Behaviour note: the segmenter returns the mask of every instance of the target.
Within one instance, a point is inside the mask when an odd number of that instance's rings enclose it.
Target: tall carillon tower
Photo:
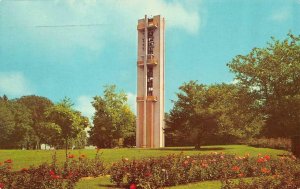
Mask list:
[[[136,147],[153,148],[164,147],[164,130],[163,132],[164,124],[164,75],[165,53],[165,20],[159,15],[149,18],[146,15],[144,19],[138,20],[137,31],[138,29],[138,46],[137,69],[137,115],[136,138]]]

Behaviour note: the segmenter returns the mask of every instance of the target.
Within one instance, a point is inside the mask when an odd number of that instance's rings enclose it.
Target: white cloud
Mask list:
[[[32,94],[32,90],[29,82],[21,72],[0,72],[0,94],[5,94],[9,96],[7,97],[18,97],[20,96]]]
[[[133,111],[134,114],[136,114],[136,94],[135,94],[128,92],[127,94],[128,102],[129,106],[130,106],[132,111]]]
[[[82,112],[83,115],[88,117],[90,120],[91,122],[92,120],[92,116],[94,115],[95,111],[95,110],[91,103],[93,99],[91,96],[81,95],[83,96],[79,96],[76,101],[75,105],[75,109],[81,112]]]
[[[58,49],[62,52],[61,48],[72,49],[72,47],[80,47],[98,52],[111,40],[130,42],[135,43],[136,37],[136,28],[137,20],[144,17],[145,14],[152,15],[162,14],[166,19],[167,29],[180,29],[190,34],[194,34],[198,32],[201,26],[201,18],[199,12],[201,5],[201,1],[192,0],[188,1],[182,1],[176,0],[169,2],[162,0],[66,0],[57,0],[53,1],[25,1],[7,2],[2,10],[4,14],[3,20],[6,20],[8,26],[12,26],[16,31],[19,29],[24,30],[33,40],[37,40],[42,45],[46,45],[53,50]],[[68,27],[35,27],[38,26],[63,26],[69,25]],[[70,25],[81,25],[77,27],[70,27]],[[90,26],[80,27],[83,25],[90,25],[94,26]],[[62,51],[66,53],[69,51]]]
[[[287,20],[291,17],[291,9],[287,8],[283,8],[279,10],[278,10],[271,15],[271,19],[274,21],[281,22],[283,22]]]
[[[155,15],[163,15],[166,19],[167,27],[174,28],[179,28],[184,30],[190,33],[197,33],[200,27],[201,23],[200,16],[198,12],[200,7],[200,1],[188,1],[186,2],[182,1],[178,1],[168,2],[161,0],[154,0],[150,1],[146,0],[134,0],[126,1],[120,0],[118,1],[106,1],[110,3],[107,4],[108,7],[114,7],[114,10],[118,13],[118,17],[124,22],[130,24],[124,27],[132,27],[136,25],[137,19],[143,18],[145,14],[150,15],[148,16]]]

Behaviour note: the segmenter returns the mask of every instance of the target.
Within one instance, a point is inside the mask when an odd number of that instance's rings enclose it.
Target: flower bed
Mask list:
[[[286,170],[285,174],[269,176],[260,177],[246,180],[241,179],[236,182],[236,181],[226,179],[228,180],[223,181],[221,189],[233,189],[231,188],[238,189],[256,189],[260,188],[263,189],[267,188],[272,189],[299,189],[300,185],[300,170],[295,171],[294,169],[291,173],[290,170]]]
[[[230,155],[214,153],[209,155],[204,155],[184,156],[183,154],[177,155],[170,155],[165,157],[144,159],[140,160],[132,160],[124,159],[117,163],[113,164],[110,170],[111,177],[111,181],[119,186],[130,186],[140,188],[156,188],[176,185],[209,180],[225,180],[231,178],[258,177],[274,175],[284,175],[287,170],[295,167],[299,167],[299,164],[295,163],[295,160],[291,158],[272,159],[269,155],[259,156],[256,158],[250,158],[249,155],[241,156]]]
[[[68,158],[63,167],[56,165],[56,157],[54,156],[52,164],[43,164],[37,167],[24,168],[18,171],[11,171],[14,162],[10,159],[0,163],[0,189],[8,188],[11,189],[52,189],[67,188],[69,189],[74,188],[75,184],[80,178],[90,176],[98,176],[104,173],[104,168],[103,163],[97,155],[95,159],[87,159],[84,155],[80,155],[77,159],[74,155],[70,154]]]
[[[209,155],[201,155],[185,156],[183,153],[178,155],[172,155],[156,158],[150,158],[138,160],[129,160],[125,158],[118,162],[113,164],[108,172],[111,174],[111,181],[119,186],[133,189],[140,188],[157,188],[210,180],[221,180],[223,189],[236,188],[253,188],[269,186],[276,189],[283,188],[291,188],[300,187],[300,164],[293,156],[289,157],[273,158],[267,155],[260,155],[256,157],[250,157],[249,155],[239,156],[229,155],[221,153],[213,153]],[[0,163],[0,189],[8,188],[15,189],[25,189],[29,188],[34,189],[65,188],[72,189],[81,177],[93,177],[105,174],[106,171],[102,162],[97,155],[95,159],[89,159],[82,155],[78,157],[70,154],[64,166],[57,166],[55,155],[51,164],[43,164],[37,167],[24,168],[18,171],[12,171],[13,160],[9,159]],[[246,177],[252,181],[250,183],[243,180],[233,183],[231,179],[241,179]]]

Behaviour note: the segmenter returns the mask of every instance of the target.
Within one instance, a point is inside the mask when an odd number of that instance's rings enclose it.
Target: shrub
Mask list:
[[[65,188],[69,189],[74,188],[75,184],[80,178],[90,176],[98,176],[104,173],[104,166],[102,162],[97,154],[95,159],[87,159],[84,155],[80,155],[77,159],[74,155],[70,154],[68,158],[63,167],[57,165],[56,155],[53,156],[53,160],[51,164],[45,163],[37,167],[24,168],[18,171],[11,171],[12,164],[12,160],[7,160],[1,165],[0,163],[0,188],[19,189],[56,189]]]
[[[100,175],[103,175],[105,171],[105,168],[103,163],[100,159],[100,158],[97,152],[95,159],[89,159],[83,154],[79,155],[78,160],[74,155],[70,154],[68,157],[68,161],[65,162],[63,172],[63,177],[69,179],[73,181],[73,183],[77,182],[80,178],[91,176],[96,177]]]
[[[272,189],[298,189],[300,186],[300,167],[299,165],[297,166],[288,167],[290,166],[281,167],[284,169],[280,172],[278,172],[274,175],[270,176],[265,176],[253,178],[249,180],[240,179],[238,182],[231,180],[225,179],[227,180],[222,181],[222,189],[233,189],[231,188],[240,189],[263,189],[267,188]]]
[[[276,149],[291,150],[291,140],[286,138],[261,138],[259,139],[252,139],[247,142],[248,145],[251,146],[257,147],[270,148]]]
[[[133,184],[140,188],[157,188],[207,180],[225,180],[231,178],[256,177],[274,175],[285,172],[287,170],[296,165],[295,160],[290,158],[273,159],[268,155],[251,158],[248,155],[244,156],[238,156],[214,153],[209,155],[204,155],[184,156],[183,154],[177,155],[171,155],[164,157],[143,159],[141,160],[132,160],[124,159],[121,161],[113,164],[110,170],[111,177],[111,181],[119,186],[127,187]]]

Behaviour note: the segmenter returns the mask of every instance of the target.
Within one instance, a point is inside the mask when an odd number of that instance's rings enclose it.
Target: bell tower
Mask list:
[[[137,111],[136,134],[136,146],[146,148],[155,148],[164,147],[164,99],[164,79],[165,75],[164,71],[165,63],[165,19],[159,15],[149,18],[145,14],[145,18],[138,20],[137,30],[138,35],[137,78]]]

